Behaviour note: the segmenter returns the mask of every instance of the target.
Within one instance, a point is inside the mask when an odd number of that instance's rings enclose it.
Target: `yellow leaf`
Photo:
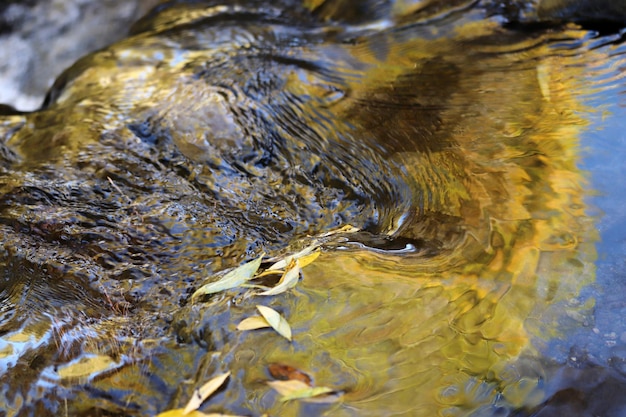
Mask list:
[[[270,308],[265,306],[257,305],[256,307],[262,315],[274,330],[282,336],[291,341],[292,339],[292,334],[291,329],[288,323],[279,313],[274,310]]]
[[[186,415],[197,409],[202,403],[220,387],[229,376],[231,372],[226,372],[215,377],[206,383],[201,387],[199,389],[195,390],[191,398],[187,404],[183,412],[183,415]]]
[[[275,270],[283,269],[287,268],[290,263],[295,259],[298,259],[306,256],[312,253],[316,249],[321,245],[319,243],[315,243],[296,253],[287,257],[275,263],[268,268],[268,271]]]
[[[304,0],[303,2],[303,6],[308,9],[313,11],[323,4],[326,1],[324,0]]]
[[[111,357],[103,355],[92,355],[90,356],[86,356],[72,362],[67,365],[63,366],[58,369],[58,374],[61,379],[68,379],[75,378],[90,377],[108,370],[114,369],[121,365],[114,361]]]
[[[284,292],[296,286],[300,275],[299,261],[294,259],[289,265],[287,270],[285,271],[277,285],[269,290],[260,293],[259,295],[276,295]]]
[[[262,328],[271,327],[265,318],[260,316],[255,316],[244,319],[237,327],[237,330],[243,331],[248,330],[253,330]]]
[[[301,257],[296,260],[298,260],[298,264],[300,268],[303,268],[308,265],[314,261],[319,257],[321,252],[318,250],[316,251],[311,253],[307,255]]]
[[[336,234],[345,233],[354,233],[359,231],[360,229],[351,225],[346,225],[338,229],[320,235],[320,237],[328,237]]]
[[[252,278],[259,268],[265,253],[264,253],[256,259],[246,263],[225,274],[222,278],[217,281],[206,284],[196,290],[192,296],[192,301],[200,296],[220,292],[229,289],[237,287],[241,285]]]

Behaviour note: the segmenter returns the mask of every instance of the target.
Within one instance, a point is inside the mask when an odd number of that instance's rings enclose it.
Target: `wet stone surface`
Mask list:
[[[519,9],[500,10],[490,2],[385,2],[286,1],[166,2],[135,24],[127,38],[83,58],[57,78],[42,108],[29,114],[0,108],[0,394],[6,401],[5,415],[152,415],[183,406],[199,386],[218,373],[232,372],[225,386],[203,404],[203,411],[256,416],[503,415],[540,415],[569,408],[597,412],[622,410],[623,402],[616,394],[625,384],[619,367],[585,361],[585,366],[557,363],[544,346],[588,323],[594,303],[579,296],[594,281],[597,233],[585,199],[591,192],[579,165],[579,136],[589,110],[580,99],[591,87],[583,81],[588,67],[611,59],[605,45],[618,44],[582,27],[547,19],[547,25],[506,25],[519,17]],[[318,241],[323,255],[304,270],[297,287],[279,296],[261,296],[256,289],[240,287],[192,301],[191,294],[215,275],[265,254],[264,269],[272,258],[297,251]],[[266,383],[278,363],[337,394],[331,403],[284,402]],[[295,330],[292,343],[268,330],[238,332],[235,326],[262,304],[278,310]],[[350,224],[359,230],[326,235]],[[594,393],[611,400],[603,404],[593,399]],[[580,383],[592,374],[596,385]]]

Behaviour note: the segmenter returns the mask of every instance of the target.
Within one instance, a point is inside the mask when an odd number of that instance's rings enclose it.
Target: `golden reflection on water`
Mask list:
[[[280,135],[292,139],[291,150],[313,153],[302,164],[325,164],[342,147],[343,162],[360,182],[370,174],[358,164],[364,160],[385,160],[385,175],[397,175],[410,191],[393,194],[390,219],[377,207],[382,234],[432,243],[438,249],[425,256],[421,252],[397,254],[346,242],[329,245],[322,256],[304,270],[304,279],[293,292],[272,299],[246,293],[215,296],[206,304],[178,306],[176,297],[200,281],[196,268],[158,282],[145,305],[106,327],[76,348],[81,354],[114,356],[114,362],[102,360],[104,372],[76,383],[76,412],[91,412],[80,401],[94,401],[85,386],[112,392],[113,404],[143,404],[151,414],[187,401],[193,387],[221,368],[233,371],[229,387],[209,405],[227,410],[233,407],[278,415],[378,416],[383,415],[452,416],[530,408],[542,401],[541,369],[529,366],[542,343],[559,335],[560,317],[582,315],[589,306],[570,303],[594,278],[594,233],[592,221],[586,214],[584,173],[578,169],[578,138],[588,111],[576,99],[586,91],[582,81],[586,63],[600,58],[592,50],[574,54],[553,45],[585,39],[586,32],[573,27],[531,35],[508,31],[472,12],[462,22],[368,32],[348,42],[324,42],[293,49],[291,59],[311,60],[325,71],[289,64],[281,74],[283,89],[270,98],[284,104],[271,119]],[[220,52],[187,50],[179,53],[139,35],[85,60],[72,70],[75,76],[49,109],[14,120],[27,126],[7,142],[29,163],[36,165],[42,160],[89,164],[78,153],[105,140],[102,132],[117,134],[122,151],[139,141],[128,131],[128,123],[153,118],[164,132],[171,128],[173,145],[198,168],[188,173],[191,182],[206,177],[201,185],[255,201],[258,184],[215,175],[204,165],[219,166],[216,154],[249,146],[226,110],[237,99],[245,110],[268,110],[236,89],[211,86],[187,73]],[[333,404],[282,403],[264,383],[270,363],[285,363],[312,374],[316,384],[345,392],[340,402]],[[292,344],[268,331],[237,333],[233,326],[259,302],[283,311],[295,334]],[[164,321],[180,340],[141,340],[117,335],[151,322],[158,307],[179,309]],[[205,260],[214,236],[204,230],[214,225],[194,218],[187,239],[201,248],[187,254],[191,263]],[[303,199],[293,203],[314,204],[316,190],[265,178],[251,166],[248,174]],[[215,270],[239,261],[211,247]],[[317,223],[306,217],[300,234],[327,229],[335,219]],[[228,39],[210,39],[227,49],[228,42],[247,47],[245,30]],[[5,336],[0,356],[12,354],[11,344],[25,335]],[[163,179],[164,194],[177,192],[173,175]],[[189,260],[182,258],[155,262],[167,272],[175,263]],[[280,206],[271,213],[283,221],[291,212]],[[239,256],[250,250],[244,241],[232,251]],[[102,334],[116,334],[116,345],[107,345]],[[175,212],[169,221],[184,223],[188,218]],[[160,398],[160,383],[170,389],[169,398]],[[306,139],[307,134],[319,141],[317,150]],[[133,289],[134,277],[119,282]],[[202,130],[205,122],[215,129],[208,134]],[[142,222],[138,230],[154,231]],[[323,213],[333,212],[321,203]]]
[[[591,219],[585,214],[585,176],[576,166],[579,157],[578,136],[584,124],[585,109],[575,99],[585,91],[580,82],[585,57],[554,57],[550,46],[536,41],[530,51],[520,45],[484,48],[481,60],[472,61],[458,51],[465,42],[497,29],[483,24],[458,28],[458,38],[450,40],[391,43],[383,63],[363,75],[367,86],[394,82],[410,62],[419,62],[427,52],[438,51],[450,62],[463,68],[455,90],[441,114],[442,125],[455,127],[445,131],[453,145],[433,153],[399,152],[393,156],[405,167],[416,191],[430,188],[435,196],[413,214],[426,220],[435,213],[462,220],[455,244],[431,259],[351,249],[329,251],[307,269],[297,298],[290,298],[288,318],[294,329],[294,346],[264,353],[251,365],[283,361],[312,372],[318,384],[345,390],[343,402],[328,409],[325,415],[405,415],[418,416],[493,415],[500,409],[531,408],[543,401],[541,368],[530,369],[519,357],[532,357],[542,342],[559,336],[559,316],[583,315],[591,305],[568,304],[594,279],[595,233]],[[308,414],[304,406],[291,403],[274,410],[281,415]],[[436,228],[441,224],[419,230],[421,236],[430,233],[446,241],[445,233]],[[572,29],[562,36],[579,38],[585,34]],[[373,60],[373,53],[364,52],[359,61]],[[520,52],[506,51],[519,46]],[[258,338],[250,334],[253,345]]]

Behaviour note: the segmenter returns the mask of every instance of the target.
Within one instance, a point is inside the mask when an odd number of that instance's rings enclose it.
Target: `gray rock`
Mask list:
[[[10,104],[21,110],[32,110],[40,106],[46,92],[60,73],[82,55],[103,47],[125,36],[132,22],[145,13],[155,4],[158,0],[58,0],[44,1],[32,0],[24,1],[4,0],[0,6],[0,103]]]

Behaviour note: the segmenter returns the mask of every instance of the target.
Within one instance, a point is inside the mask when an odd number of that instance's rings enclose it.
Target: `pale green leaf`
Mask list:
[[[183,414],[186,415],[197,409],[203,402],[219,388],[229,376],[231,372],[226,372],[215,377],[206,383],[198,389],[194,391],[191,398],[184,409]]]
[[[289,395],[281,397],[281,401],[287,401],[297,399],[306,399],[316,397],[333,392],[332,388],[324,387],[312,387],[307,389],[296,391]]]
[[[287,270],[285,271],[277,285],[269,290],[260,293],[259,295],[276,295],[284,292],[296,286],[300,275],[300,268],[298,260],[293,260],[290,264]]]
[[[334,402],[340,397],[336,396],[327,396],[330,398],[326,398],[325,394],[329,394],[335,391],[333,389],[326,387],[311,387],[303,381],[297,380],[287,380],[285,381],[268,381],[267,384],[275,390],[282,396],[281,401],[286,401],[298,399],[309,400],[320,400],[322,401],[326,399],[329,402]]]
[[[248,330],[253,330],[263,328],[271,327],[265,318],[260,316],[253,316],[242,320],[237,327],[237,330],[243,331]]]
[[[300,380],[291,379],[289,380],[284,380],[268,381],[267,384],[276,391],[282,396],[287,396],[299,391],[311,388],[308,384]]]
[[[355,233],[359,231],[360,229],[351,225],[346,225],[338,229],[320,235],[320,237],[328,237],[336,234],[345,233]]]
[[[261,314],[275,331],[290,341],[292,340],[292,334],[291,329],[288,323],[279,313],[274,310],[270,308],[265,306],[257,305],[257,308]]]
[[[219,292],[240,286],[253,277],[261,265],[262,259],[265,254],[264,253],[256,259],[246,263],[230,271],[217,281],[206,284],[199,288],[192,296],[192,300],[194,300],[200,296]]]

